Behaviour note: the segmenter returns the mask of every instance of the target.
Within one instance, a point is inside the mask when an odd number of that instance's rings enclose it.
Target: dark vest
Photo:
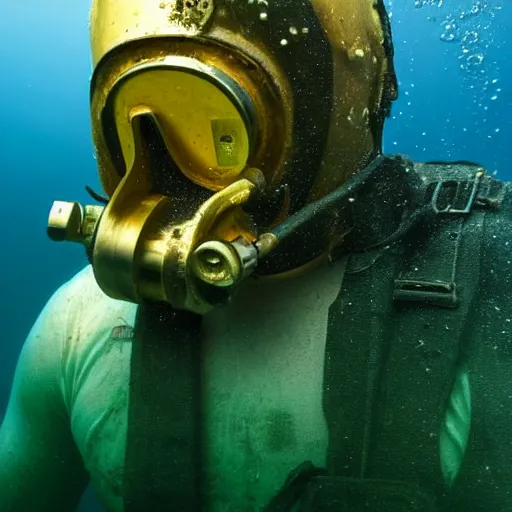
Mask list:
[[[415,164],[399,157],[381,158],[353,187],[349,196],[343,196],[337,208],[352,218],[351,229],[334,256],[350,255],[340,294],[330,308],[324,384],[324,409],[329,429],[328,468],[316,468],[307,462],[292,471],[282,489],[266,508],[267,512],[418,511],[512,511],[512,400],[512,299],[512,212],[507,184],[496,181],[476,165],[467,162]],[[193,317],[177,315],[171,323],[146,325],[142,320],[135,326],[143,340],[144,329],[160,329],[170,343],[153,346],[134,343],[125,483],[125,512],[148,510],[174,510],[169,504],[182,504],[176,510],[200,511],[200,438],[199,359],[193,337],[200,327]],[[458,367],[463,363],[469,371],[472,407],[470,440],[458,478],[449,492],[444,484],[440,466],[439,433]],[[163,415],[169,418],[161,429]]]

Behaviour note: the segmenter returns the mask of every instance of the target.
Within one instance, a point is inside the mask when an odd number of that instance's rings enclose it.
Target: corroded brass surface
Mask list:
[[[137,41],[112,53],[97,68],[93,80],[91,103],[92,131],[102,185],[107,195],[111,196],[121,181],[125,169],[129,167],[133,149],[129,121],[137,112],[144,111],[153,115],[170,153],[183,172],[194,181],[212,190],[217,190],[236,180],[241,170],[247,167],[256,167],[262,170],[269,188],[279,183],[291,145],[291,96],[285,85],[277,85],[278,73],[269,65],[270,72],[257,66],[246,56],[240,55],[214,40],[208,46],[202,41],[187,39],[157,38],[150,40]]]
[[[216,193],[204,202],[190,219],[183,221],[176,218],[175,209],[170,198],[152,193],[150,180],[137,156],[143,160],[144,152],[140,139],[134,138],[134,163],[116,190],[105,210],[97,229],[92,261],[96,279],[101,288],[111,297],[138,303],[142,298],[167,302],[178,308],[200,313],[208,311],[211,306],[196,289],[188,268],[189,258],[198,245],[214,235],[219,236],[219,219],[246,202],[257,188],[253,181],[242,178]],[[250,239],[255,235],[244,231],[244,224],[231,226],[238,236],[244,236]],[[132,120],[135,126],[141,121],[138,117]]]
[[[215,228],[216,221],[227,211],[246,203],[256,190],[254,183],[246,179],[242,178],[214,195],[202,205],[192,219],[166,230],[167,249],[163,267],[163,280],[164,292],[167,300],[178,307],[198,313],[204,313],[211,309],[211,305],[204,302],[202,295],[194,286],[189,277],[188,261],[192,253],[208,236]],[[253,238],[253,234],[240,232],[239,236]],[[210,282],[206,275],[203,281]]]
[[[91,246],[96,227],[104,209],[102,206],[90,205],[82,206],[76,202],[55,201],[52,206],[48,220],[47,235],[54,241],[68,241],[82,243],[87,249]]]
[[[196,275],[206,282],[215,286],[226,287],[232,286],[240,277],[242,273],[241,265],[238,256],[229,244],[216,241],[208,241],[201,245],[193,254],[191,260],[191,266],[190,270]]]
[[[83,214],[81,205],[76,202],[55,201],[52,207],[49,215],[47,232],[50,238],[54,241],[81,241],[82,238],[81,233],[82,220]]]
[[[104,210],[80,210],[79,205],[62,203],[53,211],[50,224],[52,237],[90,243],[96,230],[92,261],[95,275],[103,290],[114,298],[136,302],[144,298],[170,302],[173,306],[201,313],[210,307],[196,286],[188,268],[191,254],[199,245],[209,241],[232,242],[240,237],[255,243],[261,258],[277,247],[278,239],[257,229],[240,207],[256,191],[269,190],[292,182],[300,185],[304,172],[315,172],[315,179],[308,189],[307,202],[315,201],[338,186],[367,163],[368,158],[380,151],[380,135],[371,124],[382,112],[383,98],[397,95],[390,87],[391,55],[386,54],[382,21],[373,0],[299,0],[295,2],[242,2],[227,0],[93,0],[90,27],[94,72],[91,85],[91,109],[92,131],[102,185],[110,200]],[[302,58],[315,62],[315,36],[328,37],[332,53],[323,53],[332,64],[332,97],[325,99],[329,110],[304,123],[298,108],[300,91],[294,84],[310,76],[301,72],[301,61],[293,67],[294,45],[303,49]],[[186,216],[168,192],[156,185],[154,160],[149,159],[139,121],[144,115],[152,118],[175,166],[190,181],[189,212]],[[298,147],[306,144],[326,121],[330,128],[320,143],[320,166],[290,166]],[[291,20],[279,35],[269,28],[278,26],[267,16],[274,4],[288,8]],[[242,269],[226,253],[228,264],[222,283],[235,282]],[[273,222],[285,220],[294,195],[285,193],[281,213]],[[193,272],[212,284],[219,277],[199,265]],[[261,179],[255,180],[243,173],[250,167],[261,169]],[[306,127],[302,145],[295,145],[297,126]],[[196,192],[197,186],[215,193],[206,200]],[[306,10],[295,9],[310,1]],[[309,30],[315,25],[316,36]]]
[[[334,88],[333,106],[330,122],[331,126],[322,165],[318,172],[316,181],[309,197],[309,203],[317,200],[346,182],[348,178],[366,166],[372,157],[381,151],[381,135],[372,124],[376,117],[383,116],[382,109],[387,100],[396,98],[397,93],[390,75],[393,69],[392,55],[387,54],[384,42],[384,33],[382,23],[375,0],[311,0],[331,44],[333,55],[333,72]]]
[[[254,100],[261,134],[248,164],[263,169],[269,187],[277,184],[282,176],[285,162],[290,152],[291,134],[294,121],[292,114],[294,101],[289,84],[291,78],[284,74],[278,58],[279,45],[293,46],[296,40],[309,37],[308,28],[310,20],[299,20],[300,25],[290,25],[289,32],[279,37],[269,32],[272,20],[266,17],[268,2],[257,2],[258,9],[250,10],[238,3],[225,0],[170,0],[93,0],[90,31],[95,77],[93,84],[93,132],[99,158],[101,176],[106,192],[111,195],[120,178],[108,154],[99,123],[99,115],[117,78],[125,71],[141,63],[156,62],[170,55],[193,56],[204,64],[218,68],[235,79]],[[314,11],[322,24],[332,47],[334,94],[329,134],[321,167],[309,197],[310,201],[318,199],[341,184],[368,162],[368,158],[380,150],[380,138],[371,132],[370,119],[379,114],[385,95],[396,97],[396,91],[388,89],[391,56],[386,54],[382,22],[374,0],[311,0]],[[158,96],[158,88],[156,84],[147,89],[147,94]],[[295,2],[289,2],[292,18]],[[271,0],[280,4],[284,0]]]

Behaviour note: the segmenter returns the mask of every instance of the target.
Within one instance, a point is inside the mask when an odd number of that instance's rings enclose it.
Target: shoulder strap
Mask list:
[[[478,300],[471,313],[471,327],[465,347],[466,364],[471,388],[471,410],[472,420],[467,452],[453,490],[453,509],[460,512],[468,510],[479,512],[495,511],[502,512],[512,510],[512,316],[512,197],[509,184],[501,183],[499,188],[495,183],[493,205],[502,205],[498,215],[486,215],[482,253],[482,276],[478,293]]]
[[[479,271],[483,214],[475,209],[489,203],[488,179],[478,166],[461,163],[448,164],[424,164],[416,168],[424,183],[425,201],[429,201],[435,214],[434,220],[424,230],[417,227],[399,244],[375,251],[352,255],[340,293],[330,310],[324,385],[324,405],[330,434],[328,464],[330,474],[359,479],[380,478],[417,482],[433,491],[438,497],[443,495],[444,487],[439,457],[439,431],[454,381],[455,369],[461,355],[461,343],[467,327],[467,318],[479,279]]]
[[[139,306],[132,345],[129,406],[124,479],[124,512],[166,512],[173,510],[196,512],[200,510],[201,492],[200,472],[201,468],[200,422],[201,402],[200,375],[200,317],[185,312],[172,310],[167,305],[143,303]]]

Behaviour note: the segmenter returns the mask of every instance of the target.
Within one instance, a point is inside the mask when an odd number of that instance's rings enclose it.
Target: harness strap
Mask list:
[[[201,506],[201,455],[200,438],[201,432],[200,317],[183,311],[173,311],[163,304],[144,303],[139,306],[132,345],[127,444],[125,463],[124,498],[124,512],[140,512],[199,511]]]
[[[512,350],[512,201],[509,184],[496,183],[490,185],[489,204],[494,208],[502,205],[501,215],[487,215],[485,219],[485,236],[483,241],[482,270],[478,299],[471,314],[472,326],[465,348],[466,363],[471,389],[471,406],[472,420],[468,446],[461,469],[452,489],[453,502],[460,511],[470,510],[476,512],[506,512],[512,509]]]
[[[477,209],[497,209],[501,203],[502,186],[476,165],[465,162],[418,164],[415,170],[422,184],[415,197],[424,196],[415,208],[422,209],[429,203],[432,214],[424,217],[399,243],[379,244],[380,249],[351,253],[340,293],[331,307],[329,318],[324,385],[324,409],[329,429],[328,475],[316,475],[310,466],[299,467],[265,512],[316,510],[328,512],[345,508],[352,510],[438,510],[446,505],[446,487],[441,469],[439,435],[459,364],[463,361],[472,324],[473,302],[479,282],[485,212]],[[297,485],[305,480],[304,493],[297,499]],[[362,193],[357,199],[364,203],[365,197]],[[401,198],[401,205],[411,200]],[[379,203],[371,206],[378,212]]]

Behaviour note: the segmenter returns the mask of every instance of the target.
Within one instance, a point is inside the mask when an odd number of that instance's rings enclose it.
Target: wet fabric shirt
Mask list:
[[[205,425],[205,479],[209,501],[205,508],[210,511],[259,511],[283,484],[290,471],[306,459],[324,467],[327,449],[327,428],[322,409],[324,355],[329,307],[339,292],[345,264],[341,261],[302,277],[279,283],[251,281],[232,303],[207,315],[204,320],[206,337],[204,341]],[[20,358],[10,404],[2,429],[4,439],[24,445],[24,438],[14,436],[20,422],[17,400],[21,388],[25,406],[30,408],[32,400],[43,404],[38,411],[38,429],[57,439],[64,438],[68,426],[98,495],[108,511],[122,511],[123,464],[126,444],[131,344],[137,305],[108,298],[97,286],[91,268],[87,267],[68,283],[59,289],[47,305],[31,331]],[[442,468],[448,485],[452,482],[460,464],[461,447],[465,446],[469,424],[470,401],[468,375],[460,370],[441,434]],[[45,478],[41,475],[28,473],[24,478]],[[34,449],[27,440],[26,449]]]

